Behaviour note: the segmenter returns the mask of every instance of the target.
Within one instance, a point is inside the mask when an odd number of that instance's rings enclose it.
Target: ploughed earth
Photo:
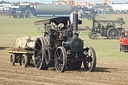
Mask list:
[[[94,72],[86,72],[83,67],[79,70],[77,71],[71,71],[67,70],[63,73],[58,73],[55,69],[54,67],[50,68],[47,70],[38,70],[32,66],[27,67],[25,68],[17,64],[15,66],[11,66],[10,63],[10,55],[8,52],[8,48],[2,48],[1,46],[0,51],[0,85],[128,85],[128,64],[127,60],[125,61],[118,61],[120,62],[109,60],[100,60],[99,63],[97,58],[97,64],[96,68]]]

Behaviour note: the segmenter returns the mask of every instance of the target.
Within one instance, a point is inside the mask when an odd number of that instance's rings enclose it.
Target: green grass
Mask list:
[[[0,47],[12,47],[12,46],[14,42],[17,37],[28,36],[36,36],[43,35],[43,33],[42,33],[38,30],[38,26],[35,26],[34,23],[36,21],[44,19],[49,19],[47,18],[37,18],[33,17],[29,19],[18,19],[10,18],[6,16],[0,16]],[[107,39],[104,37],[100,37],[100,38],[96,40],[92,40],[88,38],[88,35],[89,31],[82,31],[80,32],[80,36],[84,41],[85,47],[89,46],[94,47],[96,52],[97,56],[98,63],[101,63],[106,61],[106,63],[112,62],[116,62],[121,63],[121,61],[128,62],[128,54],[126,53],[120,52],[120,47],[119,40],[111,40]],[[115,20],[120,17],[123,17],[125,21],[126,24],[122,26],[127,30],[128,20],[128,15],[99,15],[95,18],[98,19],[108,19]],[[92,21],[88,21],[87,19],[81,19],[83,20],[83,24],[79,26],[81,26],[83,28],[87,26],[92,27]]]

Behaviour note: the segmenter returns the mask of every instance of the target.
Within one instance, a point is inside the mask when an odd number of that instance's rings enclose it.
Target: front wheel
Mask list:
[[[98,36],[96,32],[90,32],[88,35],[90,39],[97,39]]]
[[[67,65],[67,55],[66,51],[64,47],[58,47],[55,53],[55,62],[54,60],[56,70],[59,72],[64,72],[65,69]]]
[[[83,61],[85,70],[89,72],[95,71],[94,70],[96,66],[96,55],[95,50],[91,47],[89,47],[87,51],[86,59],[87,60]]]

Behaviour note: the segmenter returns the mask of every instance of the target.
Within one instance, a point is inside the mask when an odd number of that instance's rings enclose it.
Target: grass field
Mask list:
[[[22,74],[25,72],[27,76],[30,76],[33,81],[33,83],[38,84],[42,83],[45,85],[56,85],[61,83],[61,81],[63,85],[79,85],[77,84],[88,85],[127,85],[128,83],[128,54],[126,53],[120,52],[120,47],[119,40],[111,40],[104,38],[106,37],[101,37],[96,40],[92,40],[88,38],[88,35],[89,31],[80,31],[80,37],[84,40],[85,46],[90,46],[94,48],[96,52],[97,56],[97,64],[96,71],[93,73],[87,73],[78,71],[68,71],[63,74],[60,74],[55,71],[49,70],[51,71],[44,71],[44,73],[38,70],[36,70],[33,68],[27,68],[27,70],[24,68],[18,67],[14,67],[14,68],[9,65],[9,55],[7,51],[8,49],[12,47],[14,42],[16,38],[24,36],[34,36],[43,35],[34,24],[34,22],[40,20],[45,19],[49,19],[47,18],[37,18],[33,17],[29,19],[18,19],[10,18],[6,16],[0,16],[0,54],[1,52],[0,59],[1,57],[0,64],[1,62],[0,69],[0,81],[1,79],[0,84],[4,84],[5,85],[10,83],[11,85],[18,84],[18,82],[24,82],[19,84],[32,84],[32,83],[25,81],[24,77],[25,75],[19,78],[19,81],[13,77],[8,77],[13,75],[14,76],[21,75],[20,72],[24,72]],[[124,27],[126,31],[128,27],[128,15],[99,15],[95,18],[98,19],[108,19],[115,20],[120,17],[124,18],[125,23],[126,24],[122,26]],[[83,27],[89,26],[91,29],[92,25],[92,21],[88,21],[87,19],[81,19],[83,20],[83,24],[79,26]],[[41,78],[46,76],[46,75],[50,73],[53,74],[54,77],[56,82],[52,82],[55,80],[53,80],[50,81],[49,75],[45,80],[47,81],[41,81],[41,79]],[[32,72],[34,69],[34,72],[40,72],[36,75],[43,75],[39,77],[40,81],[38,81],[37,81],[35,76]],[[60,81],[62,80],[58,81],[61,77],[65,79],[69,76],[73,76],[69,78],[73,78],[72,80],[70,79],[69,84],[67,80]],[[4,73],[2,72],[8,69],[6,68],[7,66],[10,70]],[[29,70],[31,71],[30,74],[26,72]],[[78,80],[80,82],[76,82],[75,84],[75,80]],[[18,70],[16,69],[22,69],[22,71]],[[18,73],[16,74],[12,74],[16,72]],[[10,78],[13,81],[9,81]],[[25,79],[29,79],[28,77]],[[34,78],[32,76],[33,74]],[[76,77],[76,79],[75,78],[72,77]],[[57,77],[55,76],[58,75]],[[77,76],[76,74],[77,72]],[[84,81],[83,79],[84,77]]]

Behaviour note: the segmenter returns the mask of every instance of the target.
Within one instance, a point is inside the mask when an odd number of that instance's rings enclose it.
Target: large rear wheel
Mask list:
[[[65,69],[67,65],[67,55],[66,51],[64,47],[59,47],[56,49],[55,56],[55,62],[54,60],[56,70],[59,72],[64,72]]]
[[[94,70],[96,66],[96,55],[95,50],[91,47],[89,47],[87,51],[86,59],[87,60],[83,61],[85,70],[89,72],[95,71]]]
[[[120,36],[120,31],[118,29],[114,28],[110,28],[107,32],[107,38],[110,39],[118,39]]]
[[[34,51],[34,64],[37,69],[42,70],[40,69],[44,70],[47,70],[48,68],[48,67],[45,62],[45,54],[46,52],[44,40],[42,37],[40,37],[36,39]]]

